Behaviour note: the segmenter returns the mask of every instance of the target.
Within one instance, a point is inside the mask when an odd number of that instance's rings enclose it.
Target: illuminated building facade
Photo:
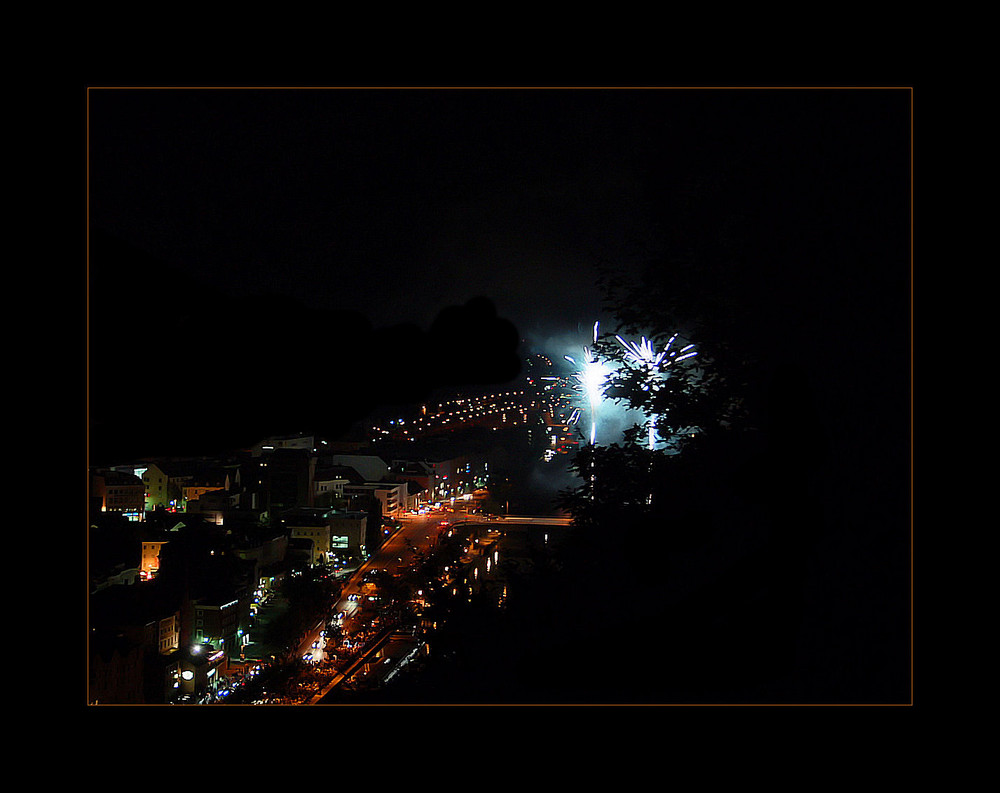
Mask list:
[[[141,477],[145,487],[145,510],[151,511],[157,508],[167,509],[170,505],[169,484],[169,476],[155,463],[149,463],[141,473]]]
[[[331,522],[330,518],[333,513],[333,509],[311,508],[299,508],[284,513],[281,522],[290,540],[308,540],[311,544],[309,564],[314,565],[322,564],[329,560],[331,552]]]
[[[186,511],[190,506],[190,502],[197,500],[206,493],[224,490],[224,485],[218,484],[192,483],[182,487],[183,506]]]
[[[334,512],[330,517],[331,537],[330,543],[331,551],[334,555],[345,556],[365,556],[368,526],[368,512],[346,510]]]
[[[313,504],[317,507],[333,507],[345,498],[344,489],[345,485],[349,484],[349,480],[338,473],[329,469],[316,470],[313,483],[314,491]]]
[[[97,511],[106,512],[121,513],[131,520],[142,520],[144,516],[145,491],[143,481],[132,474],[108,469],[91,473],[91,492],[92,504]]]
[[[230,484],[229,472],[220,466],[204,459],[150,459],[126,465],[114,466],[112,470],[131,474],[140,478],[144,485],[144,511],[160,509],[171,511],[186,511],[188,502],[196,500],[206,493],[228,488]]]
[[[142,548],[140,564],[140,575],[145,581],[154,578],[159,569],[160,564],[159,562],[161,547],[166,544],[167,540],[146,540],[142,542]]]
[[[225,652],[210,645],[198,645],[193,647],[181,650],[176,667],[174,687],[176,696],[187,696],[197,698],[218,690],[224,673],[226,669],[227,657]]]
[[[242,629],[248,624],[249,608],[249,600],[234,595],[227,599],[218,596],[200,598],[192,602],[190,607],[193,619],[190,645],[208,644],[231,655],[239,655],[240,637],[246,632]],[[242,614],[245,606],[246,615]]]
[[[343,491],[346,496],[367,496],[375,499],[381,504],[381,512],[383,516],[397,518],[401,515],[407,502],[407,486],[405,482],[367,482],[362,484],[348,484],[344,486]]]

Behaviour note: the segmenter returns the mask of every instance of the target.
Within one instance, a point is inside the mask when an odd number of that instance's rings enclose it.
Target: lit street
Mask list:
[[[329,676],[323,688],[324,694],[344,679],[343,670],[349,668],[357,656],[368,651],[367,642],[382,631],[375,617],[377,609],[371,607],[371,601],[378,603],[378,592],[374,584],[365,582],[371,573],[399,575],[419,565],[421,556],[433,550],[442,535],[457,522],[486,520],[482,516],[468,513],[470,505],[475,509],[476,500],[470,499],[427,511],[423,514],[407,514],[400,518],[400,527],[392,532],[381,548],[345,579],[339,599],[331,609],[329,622],[321,621],[304,637],[297,649],[297,656],[311,665],[320,665],[325,661],[337,663],[338,671]],[[340,647],[335,644],[335,631],[328,631],[328,626],[339,628]]]

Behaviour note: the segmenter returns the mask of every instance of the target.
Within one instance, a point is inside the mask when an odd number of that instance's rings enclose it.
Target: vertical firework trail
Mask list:
[[[602,362],[598,360],[589,347],[584,347],[584,356],[582,368],[573,375],[579,384],[578,389],[586,395],[590,408],[591,422],[590,445],[596,443],[596,429],[598,417],[598,408],[603,396],[603,387],[610,371]],[[599,322],[595,322],[593,329],[593,341],[597,342]],[[578,361],[566,354],[564,358],[576,366]],[[579,416],[579,411],[574,411],[571,421],[577,420]]]

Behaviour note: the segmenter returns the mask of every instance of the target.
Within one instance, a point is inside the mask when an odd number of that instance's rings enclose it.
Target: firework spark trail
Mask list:
[[[590,443],[594,444],[596,440],[596,429],[598,405],[603,396],[602,387],[608,375],[608,371],[604,365],[595,358],[589,349],[585,347],[585,363],[583,371],[578,377],[588,397],[591,410],[592,421]]]
[[[647,368],[647,374],[646,381],[643,386],[644,390],[656,390],[655,379],[658,373],[658,367],[669,349],[677,334],[668,341],[663,351],[657,354],[654,350],[651,341],[642,336],[640,343],[633,342],[626,342],[619,334],[615,337],[626,352],[626,357],[641,366]],[[655,428],[657,416],[650,415],[647,444],[649,449],[653,449],[655,444]]]
[[[584,359],[579,371],[573,375],[579,385],[577,389],[581,391],[587,396],[591,415],[591,423],[590,444],[594,444],[596,440],[596,429],[599,404],[603,397],[603,386],[611,371],[602,362],[598,360],[589,347],[584,347]],[[576,359],[566,354],[564,358],[575,365],[578,365]],[[578,419],[579,411],[573,413],[573,419]],[[597,322],[593,332],[597,335]]]
[[[678,351],[670,352],[670,348],[677,337],[676,333],[669,339],[662,352],[656,353],[650,340],[643,336],[639,343],[633,342],[627,342],[619,335],[614,336],[626,352],[626,358],[632,361],[646,370],[646,380],[643,386],[643,390],[658,390],[659,386],[657,381],[661,373],[661,366],[668,366],[676,361],[683,360],[698,354],[695,352],[686,352],[695,346],[690,344]],[[649,420],[648,441],[648,447],[651,451],[655,445],[657,415],[651,415]],[[678,352],[685,354],[675,358]],[[662,363],[666,357],[666,363]]]
[[[697,351],[693,351],[694,344],[689,344],[679,350],[671,349],[678,336],[675,332],[660,352],[656,351],[652,341],[644,336],[638,342],[626,340],[619,335],[614,336],[625,351],[626,364],[640,369],[646,374],[642,388],[647,391],[656,391],[662,387],[661,381],[669,375],[668,367],[677,362],[698,355]],[[600,405],[604,398],[603,389],[608,376],[614,371],[596,357],[591,348],[585,346],[583,350],[584,356],[581,362],[569,354],[562,357],[579,369],[572,375],[577,384],[574,388],[586,396],[591,417],[590,444],[595,444]],[[659,416],[647,414],[649,418],[648,439],[648,449],[654,449],[656,441],[656,427]],[[567,424],[577,424],[582,412],[578,407],[569,418]],[[599,321],[595,321],[593,328],[593,342],[597,344],[599,337]]]

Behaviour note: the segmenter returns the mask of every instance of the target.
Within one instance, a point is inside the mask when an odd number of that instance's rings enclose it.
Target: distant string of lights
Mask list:
[[[389,420],[387,424],[373,425],[371,429],[373,441],[393,439],[414,440],[431,433],[478,424],[487,423],[497,430],[505,426],[515,426],[531,422],[540,408],[539,401],[531,393],[524,390],[514,390],[488,395],[458,398],[441,402],[434,408],[422,404],[417,415]]]
[[[638,341],[630,341],[617,334],[613,337],[624,351],[624,363],[617,367],[602,360],[591,346],[583,346],[583,357],[566,354],[562,357],[577,369],[570,374],[538,374],[530,371],[526,379],[529,387],[480,396],[458,397],[440,402],[435,406],[421,405],[414,415],[398,417],[370,427],[372,441],[415,441],[426,436],[473,426],[487,426],[495,431],[508,427],[544,425],[551,437],[545,459],[550,459],[557,453],[566,453],[579,444],[574,438],[574,429],[586,415],[590,419],[589,444],[597,443],[605,397],[604,390],[610,376],[624,366],[640,372],[644,379],[641,386],[643,390],[656,391],[663,387],[673,365],[697,355],[694,344],[672,349],[678,337],[676,332],[659,351],[645,335]],[[657,426],[660,416],[648,413],[647,448],[654,449],[657,442]],[[529,364],[540,365],[551,371],[555,369],[551,357],[536,352],[529,359]],[[599,340],[600,322],[594,321],[591,343],[596,346]]]

